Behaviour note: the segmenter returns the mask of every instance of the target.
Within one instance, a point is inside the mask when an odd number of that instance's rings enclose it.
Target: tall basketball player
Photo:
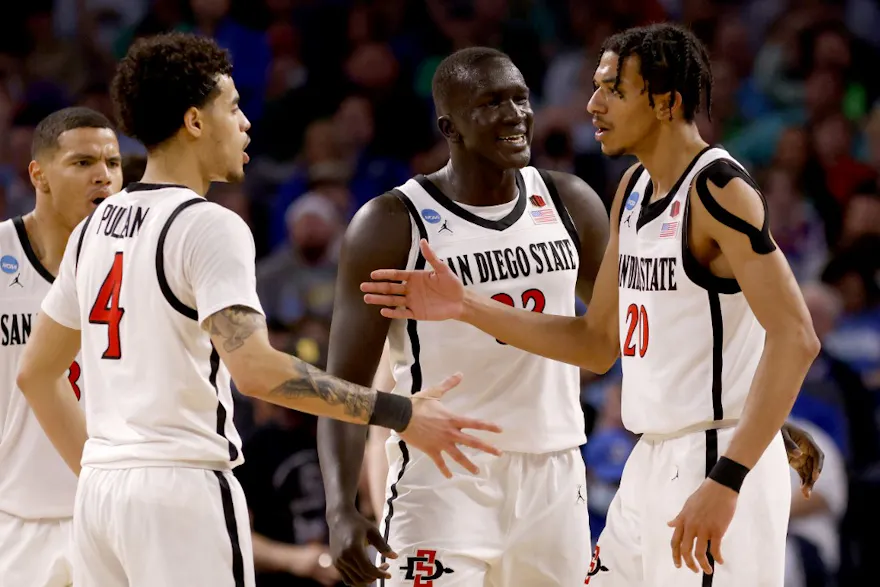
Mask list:
[[[483,441],[460,432],[463,426],[497,431],[491,424],[455,417],[436,400],[460,379],[452,376],[413,401],[341,381],[271,348],[255,287],[253,238],[240,217],[203,199],[211,181],[236,181],[242,179],[249,123],[239,108],[227,53],[209,39],[175,33],[137,41],[120,64],[111,89],[123,131],[145,144],[149,157],[143,178],[101,204],[71,235],[56,279],[44,302],[22,360],[18,382],[46,433],[72,469],[80,474],[74,512],[74,584],[79,587],[141,585],[254,586],[253,559],[245,497],[230,470],[242,462],[239,438],[231,418],[230,372],[242,392],[287,407],[320,415],[392,428],[442,462],[442,450],[470,465],[457,448],[458,443],[497,453]],[[81,346],[87,393],[85,423],[69,391],[56,384]]]
[[[0,222],[0,384],[0,583],[25,587],[59,587],[71,584],[70,541],[76,478],[51,445],[15,383],[18,364],[40,306],[56,276],[70,233],[102,200],[120,189],[122,181],[121,158],[117,139],[109,119],[87,108],[68,108],[50,114],[35,127],[29,173],[35,192],[35,209],[31,213]],[[79,361],[74,360],[67,371],[69,383],[60,383],[67,402],[76,405],[85,390]]]
[[[604,153],[613,156],[632,154],[640,161],[624,175],[613,204],[611,238],[601,265],[592,302],[585,318],[521,311],[465,288],[455,260],[442,260],[425,241],[420,250],[433,271],[375,271],[371,278],[404,283],[363,283],[368,303],[383,305],[382,315],[399,319],[460,320],[518,348],[602,373],[621,356],[623,372],[623,421],[627,428],[643,435],[629,459],[590,567],[591,586],[782,586],[790,492],[786,482],[786,452],[779,432],[819,346],[800,292],[787,263],[770,236],[763,199],[754,181],[726,151],[706,145],[693,122],[704,91],[710,97],[711,77],[706,50],[689,31],[666,24],[628,30],[606,40],[594,78],[595,91],[588,105]]]
[[[576,176],[528,168],[533,122],[529,91],[519,70],[504,53],[484,48],[470,48],[449,56],[438,66],[433,82],[434,100],[452,157],[443,169],[427,176],[419,176],[366,204],[346,231],[340,262],[328,367],[330,373],[364,384],[373,378],[387,334],[396,393],[407,396],[452,366],[465,375],[462,384],[443,398],[450,408],[480,418],[490,414],[506,431],[494,440],[505,454],[497,459],[478,458],[480,473],[444,480],[426,455],[395,434],[386,445],[390,468],[382,534],[354,508],[367,428],[329,421],[319,423],[319,451],[327,489],[331,547],[338,568],[348,584],[361,585],[382,577],[382,585],[410,585],[435,579],[437,585],[572,585],[582,582],[588,568],[590,544],[583,462],[578,448],[585,440],[577,368],[524,352],[463,324],[391,321],[363,302],[359,286],[374,270],[389,266],[409,269],[425,267],[417,242],[427,238],[469,287],[508,304],[534,311],[574,316],[576,292],[588,300],[608,237],[606,208],[594,191]],[[388,571],[370,562],[364,550],[365,538],[387,554],[389,543],[400,557]]]

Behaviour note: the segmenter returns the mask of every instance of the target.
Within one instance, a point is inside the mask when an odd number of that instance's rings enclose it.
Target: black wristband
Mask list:
[[[746,476],[749,472],[749,468],[726,457],[722,456],[709,473],[708,477],[720,484],[733,490],[738,493]]]
[[[378,391],[373,411],[368,424],[388,428],[400,432],[404,431],[409,424],[412,416],[412,399],[396,394]]]

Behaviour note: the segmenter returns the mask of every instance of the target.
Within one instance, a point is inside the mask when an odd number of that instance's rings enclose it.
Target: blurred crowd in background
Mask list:
[[[772,232],[802,287],[824,349],[809,374],[793,413],[826,451],[825,470],[811,500],[801,498],[794,477],[787,587],[865,584],[879,540],[867,525],[880,517],[880,444],[880,76],[874,68],[880,56],[880,2],[869,0],[34,0],[6,4],[0,26],[0,220],[31,211],[35,198],[27,172],[33,128],[48,112],[76,103],[113,115],[107,88],[116,62],[136,37],[167,31],[192,31],[211,36],[231,53],[242,108],[253,124],[247,180],[241,185],[213,185],[208,197],[237,212],[251,225],[256,242],[258,287],[275,346],[323,367],[333,306],[338,243],[352,214],[365,202],[417,174],[434,171],[445,163],[448,152],[435,127],[429,84],[437,63],[451,51],[476,44],[507,51],[528,82],[535,114],[533,165],[579,174],[608,202],[629,159],[610,160],[601,155],[586,108],[600,45],[609,34],[630,26],[671,19],[688,24],[709,47],[715,81],[711,119],[704,113],[697,119],[705,140],[725,146],[758,179],[768,203]],[[260,574],[259,587],[335,584],[334,574],[317,563],[327,544],[322,481],[315,446],[314,419],[240,397],[235,418],[245,439],[246,464],[236,471],[249,497],[255,531],[269,539],[302,547],[303,554],[287,572]],[[584,446],[594,541],[635,438],[620,426],[619,370],[601,378],[584,372],[582,399],[589,442]],[[140,178],[144,151],[136,141],[120,136],[129,182]]]

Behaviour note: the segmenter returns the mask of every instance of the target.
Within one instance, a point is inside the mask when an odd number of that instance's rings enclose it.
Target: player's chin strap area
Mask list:
[[[720,420],[701,422],[695,424],[673,432],[664,434],[658,434],[646,433],[641,435],[640,439],[650,443],[656,443],[682,437],[690,434],[702,432],[715,429],[716,430],[734,427],[739,423],[739,419],[723,419]]]

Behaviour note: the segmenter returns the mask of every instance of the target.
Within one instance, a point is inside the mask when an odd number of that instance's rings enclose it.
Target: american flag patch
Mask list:
[[[675,221],[676,222],[667,222],[662,224],[661,229],[659,234],[659,238],[668,238],[673,237],[676,235],[679,222]]]
[[[539,225],[544,224],[556,223],[558,221],[554,212],[551,208],[542,210],[531,211],[530,214],[534,223]]]

